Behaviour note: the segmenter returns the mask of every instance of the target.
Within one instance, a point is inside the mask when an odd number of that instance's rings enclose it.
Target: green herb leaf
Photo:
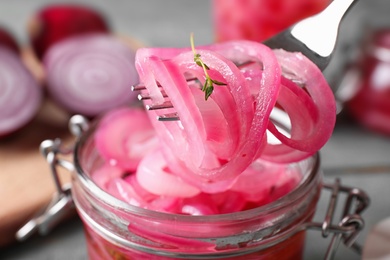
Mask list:
[[[214,88],[212,85],[208,87],[205,91],[205,100],[207,100],[213,92]]]
[[[201,56],[200,54],[196,53],[194,42],[193,34],[191,34],[191,38],[190,39],[191,43],[191,47],[194,54],[194,62],[199,66],[203,68],[205,75],[206,78],[204,86],[202,87],[202,91],[205,92],[205,100],[207,100],[213,92],[214,91],[214,87],[213,84],[220,85],[225,85],[227,84],[216,80],[211,79],[207,71],[211,69],[202,61]]]
[[[215,80],[212,80],[212,84],[213,82],[214,84],[222,86],[227,85],[226,83]]]

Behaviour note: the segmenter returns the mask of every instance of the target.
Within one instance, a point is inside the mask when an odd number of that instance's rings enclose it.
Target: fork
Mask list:
[[[283,49],[292,52],[301,52],[323,71],[329,64],[336,45],[339,32],[339,27],[344,17],[352,7],[358,0],[333,0],[323,11],[315,15],[302,20],[285,30],[269,39],[266,40],[262,43],[273,49]],[[163,104],[155,105],[146,105],[146,110],[156,110],[173,108],[172,104],[169,100],[168,96],[161,90],[164,97],[168,99]],[[162,114],[156,118],[160,121],[175,121],[180,119],[176,113]],[[141,85],[136,85],[131,88],[133,92],[145,90],[145,86]],[[137,96],[139,100],[147,100],[151,98],[145,93],[141,93]],[[196,81],[196,78],[188,78],[186,82]],[[239,67],[247,65],[246,63],[236,65]]]

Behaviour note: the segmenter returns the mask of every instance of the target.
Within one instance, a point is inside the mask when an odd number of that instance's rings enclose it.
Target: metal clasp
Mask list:
[[[310,229],[321,230],[323,238],[327,238],[332,233],[332,237],[324,259],[329,260],[334,259],[338,247],[341,242],[349,248],[354,249],[360,256],[362,252],[362,248],[356,241],[357,237],[364,226],[364,220],[360,214],[368,207],[370,200],[367,194],[363,191],[357,188],[342,186],[339,179],[336,179],[334,184],[324,184],[323,188],[331,191],[331,195],[325,217],[323,223],[313,222],[309,222],[304,225],[306,229]],[[340,193],[345,193],[346,196],[344,208],[341,214],[341,219],[338,223],[334,224],[333,221],[336,210],[338,200]]]
[[[60,166],[70,172],[74,172],[74,165],[67,160],[60,158],[60,155],[69,155],[73,153],[73,147],[69,148],[64,148],[60,139],[46,140],[41,143],[40,148],[40,152],[45,158],[50,168],[50,170],[55,185],[56,191],[51,201],[46,208],[30,220],[16,232],[16,239],[19,241],[24,241],[35,233],[39,233],[41,235],[46,235],[57,225],[72,213],[75,209],[71,193],[71,185],[69,184],[62,185],[59,176],[57,168]],[[69,126],[71,133],[77,137],[80,137],[84,131],[88,130],[88,122],[83,116],[73,116],[70,121]]]

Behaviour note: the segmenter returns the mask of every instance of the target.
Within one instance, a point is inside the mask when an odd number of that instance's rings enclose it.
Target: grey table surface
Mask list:
[[[333,182],[336,178],[340,178],[343,184],[365,190],[371,198],[371,205],[363,215],[366,223],[365,228],[358,239],[359,243],[364,244],[368,233],[378,221],[390,216],[390,162],[389,158],[390,144],[390,136],[385,136],[374,133],[352,122],[339,117],[333,136],[325,147],[321,151],[322,163],[326,182]],[[190,32],[194,32],[197,44],[207,44],[213,42],[213,32],[211,12],[211,1],[201,0],[196,1],[184,0],[118,0],[114,1],[94,0],[85,0],[77,2],[95,6],[102,10],[109,18],[113,29],[117,32],[133,36],[150,46],[168,46],[177,47],[188,46]],[[87,255],[82,225],[78,217],[62,224],[47,236],[43,237],[36,236],[25,242],[14,245],[0,252],[0,259],[46,259],[50,260],[87,259]],[[335,89],[336,77],[348,56],[348,52],[367,27],[390,26],[390,18],[386,15],[390,7],[390,1],[380,0],[360,0],[345,19],[341,27],[340,41],[333,60],[325,74]],[[33,12],[42,5],[56,1],[30,0],[20,0],[14,1],[0,0],[0,24],[5,25],[13,31],[20,42],[27,43],[26,24],[28,19]],[[324,239],[318,231],[309,231],[308,233],[304,259],[322,259],[330,239]],[[342,245],[338,249],[335,259],[361,259],[358,255]],[[320,200],[314,220],[322,221],[327,206],[328,198],[325,194]]]

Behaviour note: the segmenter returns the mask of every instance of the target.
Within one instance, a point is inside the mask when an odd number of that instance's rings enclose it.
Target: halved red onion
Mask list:
[[[14,51],[0,45],[0,137],[11,133],[19,129],[28,123],[36,114],[40,106],[42,99],[42,90],[30,72],[26,69],[19,56]]]
[[[89,33],[106,33],[110,32],[106,17],[99,11],[89,6],[85,6],[76,4],[51,4],[44,7],[34,14],[29,23],[29,35],[31,43],[37,57],[41,59],[50,47],[60,41],[77,35],[81,35]]]
[[[51,95],[58,103],[71,112],[83,114],[87,116],[94,116],[113,108],[129,104],[134,101],[136,94],[130,90],[130,85],[138,83],[138,76],[134,64],[135,55],[133,50],[120,41],[116,37],[104,34],[90,34],[88,35],[76,36],[60,42],[51,47],[46,54],[44,58],[44,65],[46,70],[48,90]]]

